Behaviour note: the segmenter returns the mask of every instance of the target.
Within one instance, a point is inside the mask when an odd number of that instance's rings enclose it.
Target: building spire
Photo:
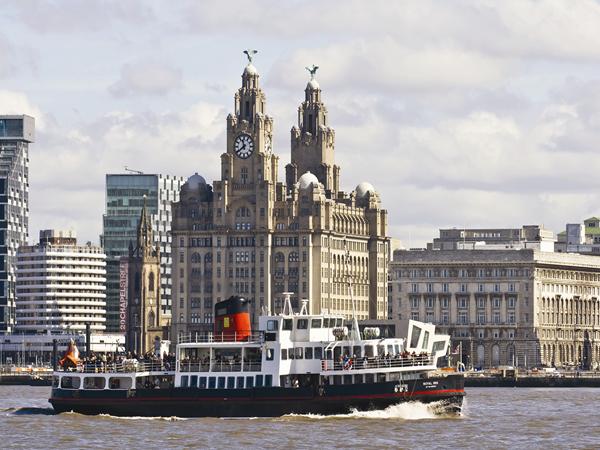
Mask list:
[[[147,210],[147,197],[145,194],[143,197],[143,206],[141,211],[140,218],[138,225],[137,242],[138,249],[141,250],[145,248],[149,248],[152,244],[152,227],[151,222],[148,217]]]

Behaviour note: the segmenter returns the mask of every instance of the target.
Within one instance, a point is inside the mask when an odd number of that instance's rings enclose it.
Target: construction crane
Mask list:
[[[125,166],[125,171],[127,171],[133,173],[139,174],[143,174],[143,172],[138,170],[127,168],[129,167]]]

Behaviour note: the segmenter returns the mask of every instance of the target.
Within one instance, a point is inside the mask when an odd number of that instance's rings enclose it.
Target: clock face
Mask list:
[[[251,156],[254,150],[254,143],[252,137],[246,134],[240,134],[235,141],[234,148],[236,155],[242,159],[246,159]]]

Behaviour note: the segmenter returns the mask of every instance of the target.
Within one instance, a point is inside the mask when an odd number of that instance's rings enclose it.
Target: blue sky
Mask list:
[[[7,0],[0,12],[0,113],[29,113],[37,118],[37,142],[31,146],[31,239],[36,240],[39,228],[73,228],[82,240],[98,241],[104,204],[104,173],[121,171],[125,165],[145,171],[187,176],[197,172],[212,180],[219,176],[219,156],[225,149],[225,121],[246,60],[240,51],[249,47],[260,50],[255,62],[275,125],[275,152],[281,156],[280,175],[289,159],[289,136],[308,76],[303,67],[314,63],[321,67],[317,75],[329,113],[329,122],[336,130],[336,159],[342,167],[342,187],[349,192],[361,181],[370,181],[379,191],[390,218],[390,235],[411,246],[423,245],[443,227],[512,227],[540,223],[557,232],[567,223],[600,213],[600,151],[600,5],[594,1],[369,1],[172,1]]]

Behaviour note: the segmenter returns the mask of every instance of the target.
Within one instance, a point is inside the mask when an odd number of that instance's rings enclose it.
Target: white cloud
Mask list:
[[[36,119],[36,130],[43,130],[46,124],[45,115],[43,114],[38,106],[34,105],[24,93],[5,90],[0,90],[0,114],[10,114],[19,115],[24,114],[32,116]]]
[[[108,88],[110,92],[114,97],[123,97],[141,95],[162,96],[180,88],[182,81],[182,74],[181,70],[166,64],[152,61],[144,61],[125,65],[121,70],[120,79]]]

